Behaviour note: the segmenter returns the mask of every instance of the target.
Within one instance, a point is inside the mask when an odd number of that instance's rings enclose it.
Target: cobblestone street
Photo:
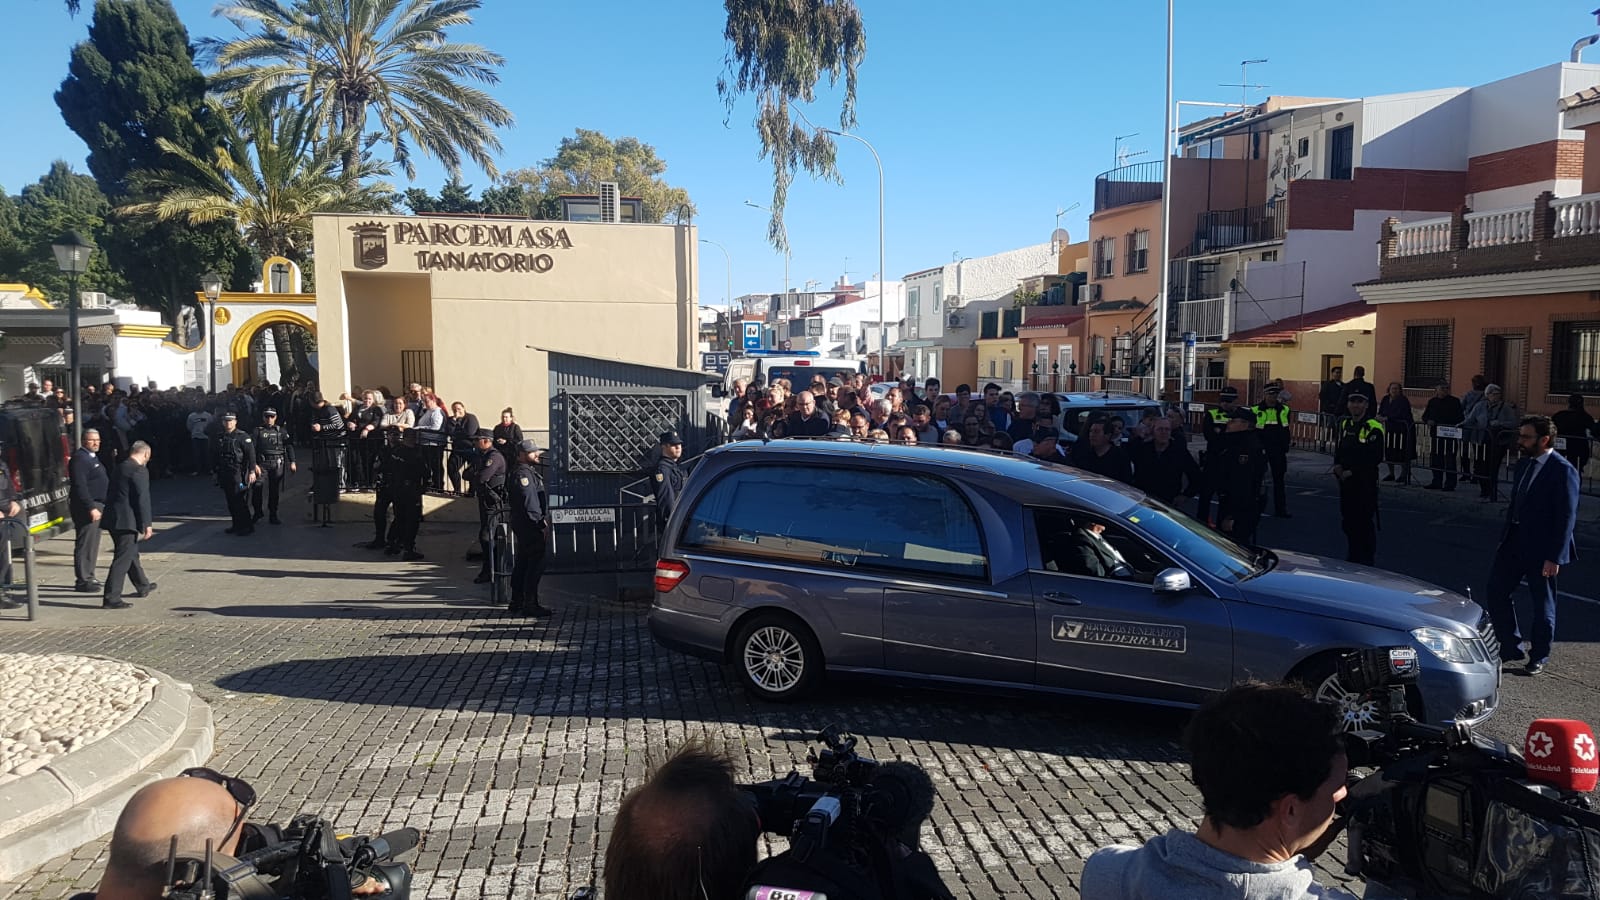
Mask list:
[[[1107,705],[1031,700],[997,702],[875,685],[838,684],[812,706],[770,707],[751,702],[712,665],[656,650],[639,609],[556,593],[557,616],[547,625],[524,626],[475,603],[465,586],[458,601],[407,598],[416,608],[331,601],[247,607],[170,623],[5,633],[0,648],[104,654],[151,664],[192,682],[217,713],[218,751],[210,765],[248,778],[264,799],[258,818],[280,820],[300,811],[322,811],[343,827],[368,831],[412,824],[428,833],[417,862],[421,897],[561,896],[596,877],[610,820],[624,791],[641,779],[654,752],[692,737],[708,737],[732,751],[751,780],[775,777],[803,758],[809,733],[835,721],[861,732],[865,751],[880,759],[904,758],[925,766],[940,795],[923,840],[957,893],[975,896],[1071,896],[1084,854],[1112,839],[1142,837],[1188,821],[1195,811],[1175,738],[1183,717],[1159,711],[1130,716]],[[42,867],[24,883],[0,886],[6,896],[51,897],[94,886],[104,840]]]
[[[145,561],[161,590],[124,614],[100,611],[97,597],[71,594],[70,539],[56,539],[41,546],[42,620],[0,622],[0,651],[93,653],[145,664],[192,683],[216,714],[216,753],[209,765],[249,779],[263,799],[252,820],[281,822],[299,812],[322,812],[344,829],[369,832],[411,824],[427,832],[416,862],[419,897],[560,897],[597,878],[607,833],[620,799],[664,750],[692,737],[707,737],[731,751],[749,781],[778,777],[803,760],[812,733],[834,722],[862,735],[862,750],[880,760],[905,759],[925,767],[938,792],[922,841],[958,897],[1075,897],[1083,859],[1097,847],[1192,825],[1198,810],[1179,739],[1187,714],[1157,708],[1045,697],[993,698],[836,680],[811,703],[782,707],[752,701],[717,666],[658,648],[646,632],[643,605],[612,602],[610,584],[571,577],[547,579],[548,623],[514,620],[486,605],[486,589],[469,583],[476,565],[459,559],[471,531],[429,523],[423,532],[424,563],[405,564],[350,546],[368,535],[363,526],[267,528],[245,541],[223,535],[220,519],[193,514],[215,504],[215,492],[195,482],[165,482],[157,491],[158,532]],[[1490,725],[1518,741],[1530,714],[1594,717],[1590,679],[1595,611],[1581,602],[1565,612],[1563,629],[1582,643],[1568,645],[1556,680],[1507,679],[1507,708]],[[95,887],[107,842],[102,839],[0,888],[0,897],[53,898]],[[1327,543],[1318,505],[1333,501],[1307,495],[1301,502],[1308,521],[1283,538]],[[1344,855],[1340,844],[1322,859],[1326,882]],[[1446,560],[1419,539],[1415,551]]]

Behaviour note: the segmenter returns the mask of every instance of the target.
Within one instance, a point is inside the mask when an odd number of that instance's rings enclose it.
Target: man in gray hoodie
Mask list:
[[[1086,862],[1081,881],[1081,896],[1098,900],[1138,900],[1142,898],[1238,898],[1242,900],[1354,900],[1355,894],[1317,884],[1310,860],[1325,850],[1342,828],[1335,820],[1335,806],[1345,795],[1348,764],[1334,707],[1318,703],[1294,686],[1245,683],[1223,692],[1196,713],[1185,738],[1191,754],[1192,779],[1202,795],[1204,817],[1197,831],[1171,830],[1139,847],[1115,846],[1100,849]]]

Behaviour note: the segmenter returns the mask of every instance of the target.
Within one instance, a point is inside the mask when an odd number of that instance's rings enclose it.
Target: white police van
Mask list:
[[[826,381],[836,376],[846,378],[865,371],[863,362],[852,360],[826,358],[816,351],[785,351],[753,350],[731,360],[724,376],[722,387],[723,395],[729,393],[735,380],[743,380],[747,385],[757,378],[768,387],[778,378],[788,379],[794,389],[802,389],[811,384],[815,376],[821,374]]]

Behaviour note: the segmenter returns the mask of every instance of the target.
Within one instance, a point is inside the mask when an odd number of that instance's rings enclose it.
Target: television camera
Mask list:
[[[412,874],[409,865],[392,859],[415,848],[421,839],[419,830],[405,827],[379,836],[338,836],[328,821],[310,813],[295,817],[287,826],[244,824],[236,857],[215,853],[209,840],[202,858],[179,857],[175,836],[167,860],[165,900],[347,900],[375,880],[385,900],[408,900]]]
[[[1378,728],[1346,735],[1351,766],[1376,770],[1352,783],[1341,810],[1349,819],[1347,872],[1406,898],[1600,898],[1600,815],[1593,810],[1588,793],[1596,786],[1597,761],[1594,734],[1584,723],[1543,718],[1530,724],[1521,750],[1476,734],[1466,723],[1437,726],[1417,722],[1408,714],[1407,692],[1414,690],[1420,667],[1413,647],[1391,647],[1352,652],[1341,659],[1338,674],[1341,685],[1375,703],[1380,713]]]

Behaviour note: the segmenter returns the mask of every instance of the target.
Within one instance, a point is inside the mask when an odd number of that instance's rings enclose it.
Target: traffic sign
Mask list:
[[[743,350],[758,350],[762,348],[762,327],[760,322],[748,322],[743,324]]]

